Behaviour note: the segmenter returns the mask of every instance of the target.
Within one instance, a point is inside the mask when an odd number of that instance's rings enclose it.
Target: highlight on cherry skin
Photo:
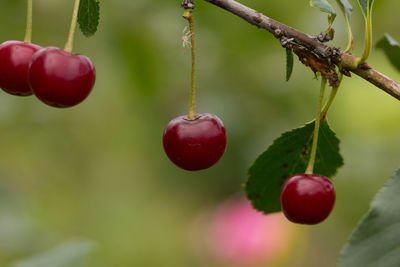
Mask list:
[[[325,220],[329,215],[334,207],[335,199],[335,191],[334,186],[328,178],[320,175],[312,174],[297,174],[288,178],[284,184],[281,193],[281,204],[283,212],[287,219],[295,223],[304,224],[317,224]]]
[[[94,66],[90,59],[83,55],[70,53],[55,47],[46,47],[35,53],[30,62],[28,73],[28,81],[33,92],[41,101],[51,106],[61,108],[75,106],[84,100],[90,93],[94,85],[96,75]]]
[[[206,169],[214,165],[223,155],[225,150],[227,141],[226,130],[222,121],[215,115],[207,113],[197,114],[197,117],[190,121],[187,116],[181,116],[174,119],[169,122],[166,127],[163,134],[163,144],[165,152],[171,161],[180,168],[191,171]]]
[[[19,41],[12,41],[7,41],[0,44],[0,87],[6,92],[13,95],[26,96],[33,95],[27,80],[28,67],[33,54],[43,47],[35,44]]]

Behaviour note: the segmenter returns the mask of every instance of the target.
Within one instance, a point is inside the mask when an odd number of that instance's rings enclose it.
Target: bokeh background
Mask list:
[[[366,212],[375,193],[400,165],[400,106],[398,101],[359,78],[345,79],[329,115],[331,125],[341,139],[341,151],[346,162],[335,178],[337,201],[333,214],[323,223],[312,227],[293,225],[285,221],[280,214],[266,217],[252,211],[244,199],[241,187],[246,178],[247,167],[281,132],[303,125],[314,117],[319,85],[310,70],[296,62],[291,82],[285,82],[285,52],[271,35],[204,1],[196,0],[198,66],[198,111],[217,114],[226,124],[229,142],[225,155],[217,165],[207,170],[194,173],[177,169],[164,154],[161,142],[162,130],[171,118],[187,113],[189,86],[190,51],[182,49],[182,31],[185,26],[179,1],[113,0],[101,2],[101,20],[98,33],[89,40],[77,32],[74,51],[89,56],[97,68],[97,82],[90,97],[77,107],[61,110],[46,106],[33,97],[20,98],[0,92],[0,266],[8,266],[14,262],[48,250],[73,238],[85,239],[95,244],[83,266],[95,267],[168,266],[335,266],[339,253],[361,216]],[[66,39],[74,1],[34,0],[34,18],[33,41],[43,46],[63,46]],[[309,7],[308,1],[258,1],[242,0],[241,2],[287,24],[311,34],[317,34],[327,27],[326,15]],[[23,39],[25,22],[25,1],[6,0],[1,3],[0,40]],[[374,12],[374,41],[387,32],[400,41],[397,12],[400,8],[400,2],[396,0],[376,1]],[[368,63],[399,81],[400,73],[390,66],[382,51],[374,51]],[[355,0],[352,21],[356,39],[356,52],[360,54],[363,47],[363,20]],[[340,14],[335,23],[336,34],[335,45],[345,48],[346,34]]]

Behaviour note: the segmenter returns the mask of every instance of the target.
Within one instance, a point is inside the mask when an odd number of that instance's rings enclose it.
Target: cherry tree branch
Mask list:
[[[233,0],[204,0],[228,11],[229,12],[238,16],[251,24],[268,31],[273,34],[276,38],[280,39],[283,46],[285,46],[287,42],[294,43],[303,47],[315,54],[325,61],[327,65],[333,63],[343,69],[345,73],[349,71],[363,78],[397,99],[400,100],[400,84],[388,77],[376,71],[367,64],[365,63],[357,67],[356,57],[352,54],[340,50],[340,49],[327,45],[320,41],[317,37],[309,35],[281,23],[266,16],[259,12]]]

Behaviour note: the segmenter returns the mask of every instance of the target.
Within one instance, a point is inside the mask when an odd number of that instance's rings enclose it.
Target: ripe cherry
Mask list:
[[[163,140],[164,149],[167,155],[172,162],[183,169],[193,171],[205,169],[210,167],[216,163],[221,157],[225,151],[227,139],[226,134],[226,130],[222,122],[217,116],[206,113],[196,115],[196,119],[190,120],[185,116],[181,116],[174,119],[169,122],[164,131]]]
[[[335,202],[335,190],[331,181],[326,177],[313,174],[297,174],[287,179],[283,186],[281,194],[281,203],[282,209],[287,219],[295,223],[304,224],[318,224],[327,218],[332,210]]]
[[[28,74],[28,80],[34,94],[43,102],[51,106],[62,108],[76,105],[83,101],[90,93],[95,83],[95,70],[94,66],[88,57],[78,54],[72,54],[55,47],[46,47],[34,54],[30,63]]]
[[[32,92],[27,81],[28,67],[31,59],[34,53],[38,51],[41,47],[35,44],[18,41],[5,41],[0,46],[0,87],[6,92],[10,94],[22,96],[27,96],[32,95]]]

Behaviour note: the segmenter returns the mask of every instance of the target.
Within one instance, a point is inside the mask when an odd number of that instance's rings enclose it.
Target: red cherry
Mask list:
[[[163,140],[164,149],[167,155],[172,162],[183,169],[193,171],[205,169],[210,167],[216,163],[221,157],[225,150],[227,140],[225,128],[222,121],[216,116],[208,113],[198,114],[198,116],[195,120],[190,120],[185,116],[181,116],[174,119],[169,122],[164,131]]]
[[[334,186],[328,178],[323,176],[312,174],[298,174],[288,178],[284,184],[281,194],[281,203],[282,209],[287,219],[295,223],[304,224],[318,224],[327,218],[332,210],[335,202],[335,191]]]
[[[27,96],[32,95],[32,92],[27,81],[28,67],[33,54],[41,48],[40,46],[31,43],[27,43],[19,41],[5,41],[0,46],[0,87],[6,92],[10,94],[22,96]]]
[[[83,101],[90,93],[95,83],[95,70],[94,66],[88,57],[78,54],[72,54],[55,47],[45,47],[34,54],[30,63],[28,74],[28,80],[34,94],[43,102],[51,106],[62,108],[76,105]]]

